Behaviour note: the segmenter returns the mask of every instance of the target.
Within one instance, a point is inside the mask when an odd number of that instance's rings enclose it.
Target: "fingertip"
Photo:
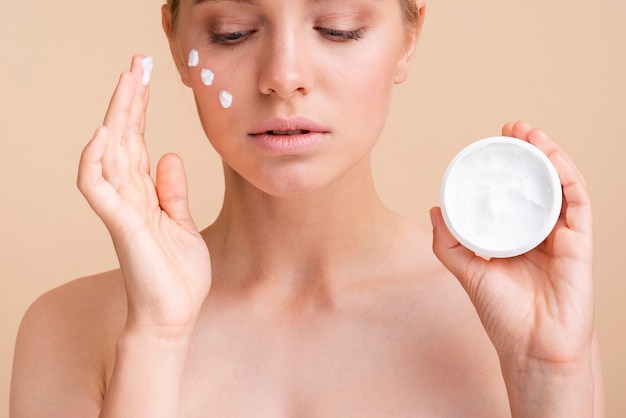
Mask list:
[[[132,74],[134,79],[137,86],[142,86],[146,87],[149,85],[154,64],[153,65],[154,60],[153,57],[140,54],[134,54],[131,60],[130,70],[126,71]]]
[[[520,139],[527,140],[528,134],[531,130],[532,129],[529,123],[523,120],[519,120],[519,121],[513,123],[512,126],[512,136],[517,138]]]
[[[456,247],[460,244],[456,238],[452,235],[444,221],[442,212],[440,207],[433,207],[430,211],[431,222],[433,227],[433,248],[436,253]]]
[[[154,66],[154,60],[152,56],[147,56],[141,59],[142,74],[141,82],[144,86],[148,86],[150,82],[152,73]]]
[[[188,199],[188,190],[186,176],[182,159],[177,154],[171,153],[167,153],[158,161],[156,179],[157,193],[161,209],[173,220],[184,226],[191,231],[197,231],[197,229],[191,215]]]
[[[187,180],[183,162],[180,156],[174,153],[167,153],[161,157],[157,163],[156,178],[157,189],[160,199],[166,202],[179,201],[187,199]]]
[[[512,136],[513,128],[513,127],[515,123],[514,121],[510,121],[506,123],[503,126],[501,131],[503,136]]]
[[[169,170],[176,169],[184,169],[184,165],[181,156],[175,153],[171,152],[163,155],[159,160],[157,164],[158,168]]]
[[[118,83],[120,86],[124,85],[134,84],[134,83],[136,79],[135,74],[131,71],[133,70],[128,70],[121,72]]]
[[[429,212],[431,223],[433,228],[437,228],[440,224],[441,220],[441,211],[440,207],[436,206],[431,208],[430,208]]]
[[[138,68],[136,69],[140,69],[142,61],[146,58],[146,56],[142,54],[136,54],[132,56],[130,69],[132,70]]]

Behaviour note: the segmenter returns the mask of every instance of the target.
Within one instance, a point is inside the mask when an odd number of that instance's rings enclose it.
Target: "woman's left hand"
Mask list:
[[[478,313],[484,327],[498,353],[506,381],[508,369],[525,373],[566,374],[567,370],[591,368],[591,351],[594,329],[593,286],[593,241],[591,204],[584,180],[566,153],[541,130],[533,129],[525,122],[505,124],[502,134],[525,140],[541,149],[550,159],[556,168],[563,187],[563,207],[555,228],[544,242],[526,254],[511,258],[485,260],[459,244],[447,229],[438,207],[431,210],[434,231],[433,250],[442,263],[455,275],[467,292]],[[506,382],[509,390],[511,382]]]

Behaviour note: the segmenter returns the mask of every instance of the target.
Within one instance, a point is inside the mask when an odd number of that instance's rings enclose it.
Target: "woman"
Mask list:
[[[589,416],[602,414],[602,386],[593,326],[592,241],[591,210],[584,182],[565,152],[544,133],[523,122],[506,124],[501,133],[532,142],[550,156],[563,182],[565,204],[557,227],[542,245],[521,257],[485,261],[460,246],[447,231],[438,208],[432,209],[433,233],[413,225],[387,209],[374,191],[369,155],[382,129],[392,88],[406,78],[424,17],[422,0],[245,1],[181,0],[163,6],[163,24],[183,83],[193,90],[202,126],[224,163],[225,193],[222,211],[210,227],[198,232],[188,210],[185,174],[179,157],[167,154],[158,163],[155,182],[151,181],[143,135],[149,88],[149,61],[137,55],[129,71],[122,74],[103,123],[83,152],[77,185],[111,233],[122,269],[74,281],[43,296],[28,310],[18,336],[11,408],[13,416],[149,417],[162,416],[343,416]]]

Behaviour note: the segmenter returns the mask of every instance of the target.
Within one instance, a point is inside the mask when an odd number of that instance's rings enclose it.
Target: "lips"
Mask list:
[[[319,124],[307,118],[298,116],[289,119],[277,118],[272,118],[264,121],[252,130],[249,136],[253,142],[265,151],[275,154],[296,154],[311,151],[329,138],[330,130]]]
[[[304,134],[312,132],[328,133],[330,131],[322,125],[304,117],[299,116],[288,119],[280,118],[274,118],[268,119],[262,122],[251,131],[251,135],[262,134],[287,135],[293,135]]]
[[[298,129],[300,130],[271,130],[266,132],[267,134],[276,135],[292,135],[305,134],[311,132],[307,130]]]

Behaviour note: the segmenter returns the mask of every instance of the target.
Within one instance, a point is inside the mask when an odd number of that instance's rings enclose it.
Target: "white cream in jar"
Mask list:
[[[545,154],[536,147],[519,139],[507,137],[492,137],[475,142],[464,149],[453,159],[445,173],[441,188],[441,207],[445,222],[451,232],[461,244],[481,256],[502,258],[520,255],[539,245],[552,231],[560,214],[562,202],[562,190],[557,171]]]

